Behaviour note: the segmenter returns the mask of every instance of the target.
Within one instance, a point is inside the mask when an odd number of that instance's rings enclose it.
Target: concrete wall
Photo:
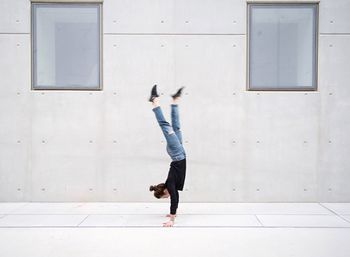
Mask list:
[[[251,202],[270,201],[350,201],[350,135],[350,94],[349,77],[350,55],[350,0],[320,0],[319,77],[318,92],[268,92],[246,91],[246,2],[242,0],[105,0],[103,4],[103,91],[31,91],[30,76],[31,69],[30,50],[30,2],[26,0],[0,0],[0,101],[0,201],[155,201],[148,189],[150,184],[164,181],[167,175],[170,160],[166,153],[164,140],[147,99],[151,86],[155,83],[159,84],[165,114],[169,117],[170,93],[180,86],[186,86],[186,94],[180,107],[188,166],[185,190],[180,196],[182,201],[247,201]]]

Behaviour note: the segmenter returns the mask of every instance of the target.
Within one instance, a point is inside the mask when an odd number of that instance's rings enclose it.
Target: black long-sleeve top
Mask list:
[[[167,189],[170,195],[171,200],[170,213],[170,214],[175,215],[178,207],[179,197],[178,190],[181,191],[183,190],[185,180],[186,172],[186,159],[183,159],[185,160],[171,162],[170,167],[170,168],[167,179],[165,183]]]

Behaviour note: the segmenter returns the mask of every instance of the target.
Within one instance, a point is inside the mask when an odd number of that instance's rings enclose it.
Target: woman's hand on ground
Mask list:
[[[163,227],[172,227],[174,225],[174,221],[170,220],[167,222],[163,223]]]

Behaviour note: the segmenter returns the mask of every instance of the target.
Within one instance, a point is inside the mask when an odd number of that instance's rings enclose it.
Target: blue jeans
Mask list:
[[[186,158],[186,154],[182,144],[182,136],[180,128],[179,114],[177,105],[171,104],[171,114],[172,126],[166,121],[164,117],[161,109],[159,106],[154,108],[153,109],[157,120],[161,128],[167,142],[167,146],[166,149],[169,155],[173,161],[178,161],[182,160]]]

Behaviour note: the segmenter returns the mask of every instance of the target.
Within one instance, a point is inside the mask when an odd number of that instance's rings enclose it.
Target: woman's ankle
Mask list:
[[[155,108],[161,105],[159,103],[159,98],[157,97],[153,99],[152,104],[153,108]]]

